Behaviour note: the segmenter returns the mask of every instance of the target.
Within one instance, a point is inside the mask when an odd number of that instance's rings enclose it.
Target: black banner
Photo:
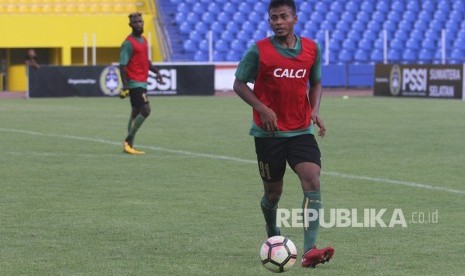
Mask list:
[[[375,68],[374,91],[374,96],[392,96],[415,97],[444,98],[465,99],[464,90],[464,65],[435,65],[391,64],[376,64]]]
[[[121,90],[122,84],[118,66],[44,66],[37,70],[29,70],[29,78],[28,97],[60,97],[81,96],[85,97],[94,96],[117,96]],[[149,72],[148,84],[147,89],[149,95],[214,95],[214,65],[159,65],[158,68],[163,76],[164,84],[157,83],[152,72]]]

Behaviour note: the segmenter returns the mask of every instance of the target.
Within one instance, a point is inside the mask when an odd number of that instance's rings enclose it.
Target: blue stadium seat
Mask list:
[[[207,52],[201,51],[197,51],[194,56],[194,61],[200,62],[207,61],[208,61],[208,56]]]
[[[202,16],[202,22],[208,23],[210,25],[216,21],[216,16],[212,13],[208,12],[204,12]]]
[[[189,5],[185,3],[180,3],[177,7],[177,12],[179,12],[186,13],[186,14],[191,11]]]
[[[358,12],[360,8],[359,4],[354,2],[355,1],[348,1],[345,6],[345,10],[352,13],[356,13]]]
[[[202,21],[195,23],[195,30],[199,32],[199,33],[203,33],[206,34],[209,29],[209,25],[206,23]]]
[[[374,49],[371,53],[370,57],[371,61],[375,62],[376,63],[380,63],[384,61],[383,49]]]
[[[344,32],[345,33],[349,31],[350,29],[350,25],[347,23],[343,21],[339,21],[336,26],[336,30],[339,30]]]
[[[222,40],[229,43],[230,42],[235,38],[235,33],[231,31],[226,30],[222,32],[220,37],[221,37]]]
[[[231,32],[238,32],[240,28],[240,27],[236,22],[232,21],[231,21],[227,23],[225,29],[223,30],[227,30]]]
[[[226,2],[228,3],[225,3],[222,9],[225,12],[229,14],[234,14],[236,12],[236,8],[237,8],[235,5],[230,2]]]
[[[372,13],[374,11],[374,7],[372,2],[370,1],[363,1],[362,5],[361,6],[361,10],[364,11],[369,12],[367,13]]]
[[[403,51],[402,56],[403,61],[407,62],[408,63],[412,63],[417,60],[417,58],[416,51],[415,51],[411,49],[407,49]]]
[[[207,10],[211,13],[216,14],[220,13],[222,9],[216,2],[211,2],[208,6]]]
[[[351,52],[355,51],[358,45],[357,46],[357,41],[358,43],[359,39],[353,39],[349,37],[345,39],[342,44],[343,48],[343,49],[347,50]]]
[[[332,23],[328,21],[323,21],[321,25],[320,24],[320,29],[325,30],[333,31],[334,29],[334,27]]]
[[[227,52],[229,50],[229,46],[227,42],[221,39],[220,39],[215,42],[217,43],[214,43],[214,49],[219,52]]]
[[[453,44],[454,49],[458,49],[463,50],[465,51],[465,39],[463,38],[458,38],[458,40],[457,38]]]
[[[433,54],[433,49],[421,49],[419,53],[418,58],[421,62],[425,64],[426,63],[431,63],[433,59],[434,55]]]
[[[416,50],[420,48],[420,42],[414,39],[408,39],[405,45],[407,49]]]
[[[202,36],[197,30],[193,30],[189,35],[189,40],[195,43],[199,43],[205,36],[205,34],[204,32]],[[200,21],[199,23],[201,23]]]
[[[239,39],[234,39],[231,43],[231,49],[237,52],[243,52],[245,49],[245,43],[244,43]]]
[[[450,1],[449,1],[442,0],[438,2],[437,7],[438,10],[446,13],[449,13],[451,9],[450,5]]]
[[[454,1],[453,7],[452,8],[454,11],[465,12],[465,3],[462,1]]]
[[[338,42],[339,43],[345,39],[345,37],[346,37],[344,32],[340,30],[336,30],[334,31],[330,34],[331,38],[332,39]]]
[[[401,57],[400,50],[391,48],[391,49],[388,50],[388,52],[387,56],[388,62],[397,62],[401,60]]]
[[[372,44],[369,40],[365,39],[361,39],[358,44],[358,48],[364,51],[367,51],[372,49]]]
[[[199,17],[196,13],[192,12],[189,12],[187,16],[186,21],[191,24],[197,24],[195,23],[199,22]]]
[[[375,21],[380,23],[384,23],[386,17],[386,13],[385,13],[381,11],[375,11],[372,16],[372,20],[376,20]]]
[[[183,22],[182,24],[181,22],[180,29],[180,33],[183,34],[189,34],[192,30],[192,26],[191,24],[187,22]]]
[[[337,13],[337,14],[341,14],[344,10],[344,7],[340,1],[335,1],[331,4],[330,9],[330,10]]]
[[[355,31],[361,32],[365,30],[366,30],[366,24],[364,22],[360,21],[356,21],[351,25],[351,29],[353,30],[357,30]]]
[[[386,13],[389,11],[389,4],[388,6],[387,2],[381,1],[376,4],[376,10],[381,12]]]
[[[213,52],[213,61],[223,61],[225,60],[225,56],[224,52],[215,50]]]
[[[334,24],[338,22],[339,20],[339,14],[333,11],[330,11],[326,16],[326,21],[328,21]]]
[[[323,2],[319,2],[311,9],[309,10],[315,10],[317,12],[324,14],[326,14],[328,10],[328,6]],[[305,10],[301,8],[304,12]]]
[[[221,33],[224,29],[225,28],[223,24],[221,22],[217,21],[216,21],[212,23],[210,29],[215,33]]]
[[[412,23],[413,24],[417,19],[417,13],[410,10],[406,10],[408,11],[405,11],[402,17],[402,21],[407,21]]]
[[[443,11],[444,10],[439,10],[435,12],[433,18],[435,20],[438,22],[444,23],[448,18],[449,16],[449,12]]]
[[[207,39],[203,39],[199,42],[198,46],[199,45],[198,47],[200,51],[208,52],[209,48],[209,40]]]
[[[351,52],[345,49],[344,49],[340,51],[338,55],[338,61],[341,63],[350,63],[352,60],[352,56]]]
[[[457,64],[465,61],[465,50],[463,49],[454,49],[452,52],[450,58],[451,56],[452,61]]]
[[[192,11],[197,14],[201,14],[205,12],[206,11],[205,7],[206,6],[199,2],[198,2],[194,4],[192,8]]]
[[[228,13],[222,12],[220,12],[217,17],[217,20],[222,23],[225,24],[226,24],[231,21],[231,17]]]
[[[347,24],[347,23],[349,24],[354,21],[355,17],[354,13],[348,12],[349,11],[344,11],[342,15],[341,16],[341,20]]]
[[[196,51],[197,51],[197,44],[193,41],[189,39],[187,40],[185,40],[183,44],[183,47],[186,52],[192,53]]]
[[[366,24],[371,20],[371,13],[369,13],[365,11],[360,11],[357,15],[355,20],[358,21],[362,22]]]
[[[431,51],[436,49],[436,45],[435,40],[434,40],[430,38],[425,38],[422,42],[421,44],[421,48],[424,50]]]
[[[436,9],[435,5],[434,5],[433,1],[429,0],[425,0],[422,4],[422,10],[430,12],[434,12]]]
[[[376,39],[379,32],[379,30],[367,29],[363,34],[362,39],[365,39],[371,41],[369,42],[373,42]]]
[[[419,12],[421,8],[417,1],[409,1],[407,5],[407,10],[410,11],[414,12],[415,13]]]
[[[425,31],[428,27],[428,21],[424,20],[419,20],[415,22],[413,27],[415,27],[413,28],[421,31],[421,32]]]
[[[401,1],[394,1],[391,5],[391,11],[394,11],[398,13],[402,13],[405,9],[404,3]]]
[[[369,61],[369,57],[367,51],[365,50],[360,49],[356,51],[354,56],[354,60],[359,63],[367,63]]]
[[[267,7],[263,2],[259,1],[254,5],[254,11],[259,12],[263,12],[263,13],[267,11]]]
[[[395,38],[391,40],[389,44],[390,47],[389,48],[398,50],[402,50],[404,47],[404,43],[400,40]]]
[[[411,33],[409,29],[398,29],[394,34],[394,38],[399,39],[397,40],[405,41],[409,38]],[[414,39],[416,38],[411,38]]]
[[[231,52],[228,52],[225,59],[226,59],[226,61],[234,62],[236,61],[240,61],[241,57],[241,53],[240,55],[239,53],[234,51],[229,51]]]

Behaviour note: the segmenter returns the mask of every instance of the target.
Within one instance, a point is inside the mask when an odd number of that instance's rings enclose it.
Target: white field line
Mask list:
[[[334,177],[359,180],[380,183],[396,185],[417,188],[440,191],[456,194],[460,194],[465,195],[465,190],[460,190],[444,187],[418,183],[414,182],[396,180],[384,178],[373,177],[347,174],[335,172],[322,171],[322,174]],[[145,146],[141,145],[137,148],[149,149],[152,150],[177,154],[193,157],[209,158],[210,159],[230,161],[242,163],[256,164],[255,160],[244,159],[235,157],[193,152],[152,146]],[[32,131],[16,129],[0,128],[0,131],[18,133],[35,136],[52,137],[66,139],[83,141],[100,143],[121,146],[122,143],[103,139],[68,135],[49,134]]]

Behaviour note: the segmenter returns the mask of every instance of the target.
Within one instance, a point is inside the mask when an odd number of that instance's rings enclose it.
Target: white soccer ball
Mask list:
[[[286,237],[280,236],[274,236],[269,238],[268,238],[262,246],[260,251],[260,255],[261,261],[265,268],[273,272],[277,272],[278,273],[287,271],[292,268],[296,261],[297,257],[297,250],[294,244],[291,240]]]

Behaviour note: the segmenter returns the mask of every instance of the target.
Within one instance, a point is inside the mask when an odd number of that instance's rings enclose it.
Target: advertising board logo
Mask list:
[[[391,95],[395,96],[399,95],[400,91],[402,78],[401,75],[401,69],[399,65],[394,65],[391,69],[391,71],[389,81],[390,91]]]
[[[120,91],[122,88],[122,81],[120,75],[119,68],[118,68],[114,66],[109,66],[105,68],[104,68],[100,76],[100,87],[102,91],[105,95],[112,96],[118,95]]]
[[[425,68],[416,68],[408,69],[404,68],[402,72],[402,91],[419,92],[426,92],[427,88],[427,69]]]
[[[148,83],[147,88],[149,94],[172,95],[177,94],[177,69],[159,69],[160,74],[163,76],[163,83],[158,83],[155,78],[155,74],[153,72],[149,71]]]

